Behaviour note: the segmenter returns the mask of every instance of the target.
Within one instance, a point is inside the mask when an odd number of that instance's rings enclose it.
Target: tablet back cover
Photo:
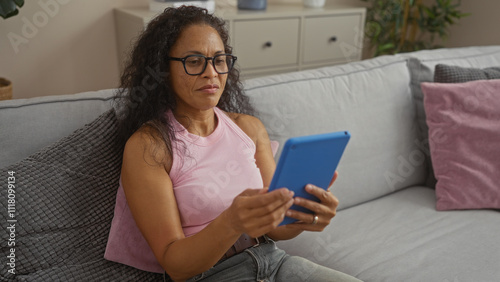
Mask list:
[[[295,197],[300,197],[314,200],[320,202],[317,198],[305,191],[306,184],[312,184],[322,188],[327,189],[330,183],[350,137],[349,132],[345,131],[298,137],[290,138],[285,144],[277,166],[277,168],[270,185],[270,191],[280,188],[285,187],[295,192]],[[288,224],[296,221],[296,219],[286,217],[280,225]],[[312,212],[302,207],[293,205],[292,209],[310,213]]]

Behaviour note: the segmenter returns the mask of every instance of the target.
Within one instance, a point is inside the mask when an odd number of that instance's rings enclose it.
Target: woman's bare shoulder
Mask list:
[[[127,141],[124,150],[124,159],[131,156],[132,161],[136,161],[140,158],[151,164],[161,165],[165,165],[168,167],[171,159],[170,154],[162,137],[154,128],[146,124],[142,126],[134,133],[130,137]]]
[[[267,132],[265,127],[263,123],[256,117],[250,115],[237,113],[226,113],[255,143],[264,136],[267,136]]]

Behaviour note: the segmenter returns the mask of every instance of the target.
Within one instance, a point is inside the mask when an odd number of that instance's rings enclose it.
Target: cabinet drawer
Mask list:
[[[299,28],[300,22],[299,18],[286,18],[282,19],[234,21],[234,29],[232,33],[233,40],[234,53],[238,58],[238,63],[242,69],[250,69],[255,68],[284,66],[298,63],[299,37]]]
[[[361,15],[346,15],[342,16],[332,15],[334,16],[314,17],[305,18],[305,23],[303,40],[304,46],[303,63],[311,63],[332,60],[344,60],[356,58],[361,54],[361,42],[358,40],[362,39],[362,28],[360,27],[361,19]]]

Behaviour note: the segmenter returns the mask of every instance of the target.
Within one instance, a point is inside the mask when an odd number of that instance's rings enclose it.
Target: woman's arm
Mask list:
[[[256,146],[256,151],[255,156],[256,164],[260,171],[265,188],[269,186],[276,168],[276,164],[272,152],[271,143],[266,129],[262,122],[256,117],[245,115],[237,115],[233,114],[232,117],[235,122],[254,142]],[[284,240],[291,239],[299,235],[303,231],[299,230],[286,228],[286,226],[281,226],[265,234],[274,240]]]
[[[305,230],[312,231],[322,231],[330,222],[335,215],[338,204],[337,198],[331,193],[315,186],[310,186],[305,189],[310,193],[321,199],[320,203],[301,198],[294,198],[294,204],[302,206],[311,210],[318,216],[318,222],[313,225],[314,215],[309,214],[292,210],[288,210],[286,216],[292,217],[298,219],[298,223],[281,226],[267,233],[268,236],[275,240],[286,240],[294,238],[300,234]],[[265,188],[269,186],[273,176],[276,166],[272,152],[269,136],[265,127],[260,120],[254,117],[246,115],[234,115],[233,119],[242,129],[256,144],[256,150],[255,157],[257,166],[260,170]],[[337,177],[336,172],[329,186],[331,186]]]
[[[277,226],[292,203],[292,195],[285,189],[271,193],[265,193],[265,189],[248,189],[235,198],[232,205],[204,229],[195,235],[185,238],[183,231],[173,189],[173,185],[168,173],[168,168],[156,163],[165,157],[157,153],[167,151],[155,149],[149,130],[140,130],[129,139],[124,150],[122,170],[122,182],[127,201],[135,221],[159,262],[173,280],[185,280],[207,270],[213,266],[244,232],[253,237],[261,236]]]

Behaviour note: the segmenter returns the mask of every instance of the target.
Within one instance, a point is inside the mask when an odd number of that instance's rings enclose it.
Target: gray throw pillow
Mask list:
[[[39,281],[163,281],[163,275],[141,271],[134,268],[108,261],[103,258],[113,213],[120,172],[123,148],[124,144],[117,139],[117,120],[114,110],[111,109],[65,138],[17,163],[1,169],[2,181],[2,191],[0,198],[0,208],[3,222],[15,227],[1,233],[3,259],[14,254],[14,264],[9,265],[3,262],[0,267],[0,280]],[[9,238],[14,238],[13,244],[7,245]],[[11,187],[8,191],[9,175]],[[10,270],[15,268],[15,276]],[[10,211],[8,205],[10,199]]]
[[[430,187],[435,187],[436,182],[430,156],[430,152],[428,134],[428,127],[426,121],[426,117],[423,100],[423,92],[421,88],[421,82],[433,82],[433,70],[421,63],[420,59],[413,58],[409,58],[407,64],[410,71],[410,87],[417,110],[417,122],[421,136],[421,140],[416,140],[423,153],[427,156],[427,165],[429,174],[426,181],[426,185]]]
[[[452,66],[443,64],[437,64],[435,68],[434,77],[434,82],[441,83],[461,83],[478,80],[500,79],[500,67],[494,67],[482,69],[472,68],[468,68],[456,66]]]

